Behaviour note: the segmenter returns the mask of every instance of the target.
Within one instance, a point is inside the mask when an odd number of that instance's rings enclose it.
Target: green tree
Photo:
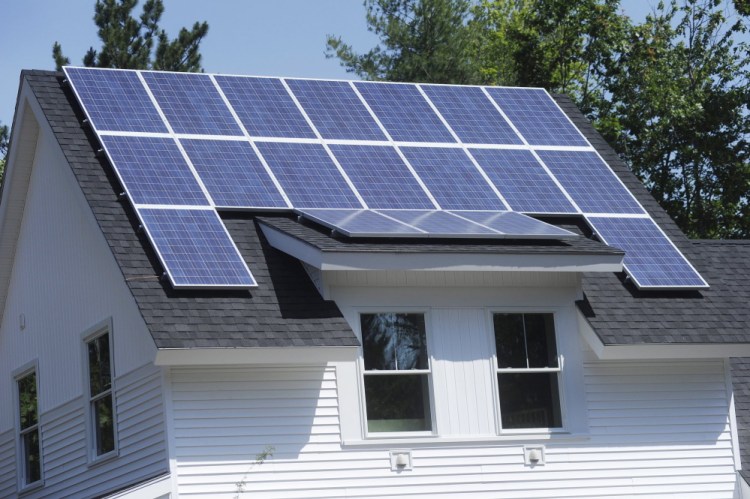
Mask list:
[[[9,143],[9,130],[7,126],[0,124],[0,179],[2,179],[6,162]]]
[[[147,0],[143,5],[142,14],[136,19],[132,13],[139,0],[96,0],[94,21],[98,29],[98,35],[102,42],[102,46],[98,51],[91,47],[83,58],[83,66],[128,69],[150,69],[176,71],[201,71],[201,55],[199,51],[199,44],[208,33],[208,24],[196,22],[190,30],[182,27],[176,39],[170,40],[165,31],[159,27],[159,22],[164,11],[163,0]],[[64,55],[60,44],[56,41],[53,47],[53,57],[58,71],[71,60]]]

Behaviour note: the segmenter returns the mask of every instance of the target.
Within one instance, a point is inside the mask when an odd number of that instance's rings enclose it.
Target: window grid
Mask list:
[[[20,454],[20,461],[19,476],[22,490],[42,481],[41,453],[38,411],[38,389],[36,368],[17,377],[16,383],[18,406],[18,438]]]
[[[90,420],[91,442],[91,455],[94,460],[116,453],[117,446],[113,388],[113,364],[111,360],[111,346],[109,330],[106,330],[86,340],[85,344],[87,357],[87,376],[89,399],[88,408]]]

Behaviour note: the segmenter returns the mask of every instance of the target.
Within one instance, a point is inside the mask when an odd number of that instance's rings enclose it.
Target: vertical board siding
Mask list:
[[[688,362],[593,362],[585,364],[585,388],[588,401],[589,437],[576,440],[546,442],[546,465],[532,468],[523,465],[523,442],[503,440],[420,444],[415,440],[407,444],[361,446],[341,445],[338,427],[337,382],[333,368],[219,368],[173,369],[172,381],[178,488],[181,497],[300,498],[410,498],[459,497],[484,498],[630,497],[733,498],[735,474],[727,414],[728,407],[722,361],[692,361]],[[398,473],[390,470],[389,453],[390,449],[412,448],[414,469]],[[252,460],[267,444],[276,447],[273,456],[259,466]],[[465,356],[466,349],[455,351],[456,358]],[[435,380],[435,390],[440,390],[442,381]],[[469,329],[473,319],[463,316]]]

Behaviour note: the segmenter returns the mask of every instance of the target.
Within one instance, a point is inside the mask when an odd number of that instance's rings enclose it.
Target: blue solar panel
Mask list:
[[[437,115],[428,104],[415,85],[407,84],[359,82],[354,84],[390,135],[395,141],[414,142],[456,142],[453,137]]]
[[[173,140],[164,138],[121,136],[102,136],[100,138],[133,203],[140,204],[209,205],[208,201],[184,158]]]
[[[540,145],[587,146],[588,144],[582,135],[546,92],[542,89],[487,87],[488,92],[530,145]]]
[[[463,143],[500,144],[522,144],[522,141],[484,93],[480,87],[468,87],[441,85],[422,85],[421,87]]]
[[[643,214],[644,210],[619,180],[612,170],[594,152],[541,150],[536,152],[571,197],[584,213]]]
[[[66,67],[65,71],[91,121],[97,130],[103,131],[153,132],[164,133],[168,131],[139,78],[135,71],[119,71],[100,69]]]
[[[428,233],[386,217],[374,211],[361,209],[357,210],[315,209],[297,210],[305,217],[337,231],[346,236],[353,237],[426,237]]]
[[[625,251],[624,265],[628,273],[639,288],[696,288],[707,287],[707,284],[650,218],[588,217],[587,220],[605,243]]]
[[[500,233],[496,231],[482,226],[473,222],[455,216],[446,211],[408,210],[378,210],[378,212],[393,218],[424,231],[428,233],[428,237],[445,237],[449,238],[470,237],[499,237]]]
[[[216,205],[220,207],[282,208],[288,208],[285,201],[249,143],[245,142],[230,141],[199,140],[185,140],[181,142],[192,163]]]
[[[505,206],[486,180],[462,149],[450,148],[402,147],[401,151],[443,209],[492,210],[506,210]]]
[[[509,204],[513,210],[530,213],[563,213],[567,214],[578,213],[549,175],[531,152],[523,150],[471,149],[470,152]]]
[[[328,139],[374,140],[379,141],[387,140],[385,136],[362,102],[348,82],[316,80],[297,80],[289,79],[287,83],[322,137]]]
[[[323,147],[317,144],[284,143],[274,142],[258,142],[257,146],[295,208],[362,208],[361,204]]]
[[[189,73],[172,73],[142,72],[144,78],[175,133],[214,135],[242,135],[242,132],[208,75]]]
[[[434,205],[394,148],[387,146],[337,145],[331,144],[330,148],[360,194],[370,208],[413,209],[435,209]]]
[[[315,134],[280,80],[276,78],[239,77],[217,76],[216,80],[225,95],[245,128],[251,136],[263,137],[316,138]]]
[[[178,209],[139,209],[138,213],[164,267],[174,287],[230,287],[247,288],[257,286],[255,281],[246,264],[214,210]]]
[[[451,211],[455,214],[496,230],[510,237],[524,238],[567,239],[580,237],[574,233],[540,221],[519,213],[510,211],[505,212],[489,211]]]

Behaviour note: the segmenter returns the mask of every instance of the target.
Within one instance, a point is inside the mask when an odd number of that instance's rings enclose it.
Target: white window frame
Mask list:
[[[435,404],[432,362],[432,352],[430,336],[430,318],[429,309],[414,307],[403,308],[399,307],[391,307],[365,308],[357,308],[357,333],[361,344],[358,357],[359,401],[362,418],[363,439],[386,439],[424,437],[433,437],[439,434],[436,425]],[[361,327],[361,316],[373,314],[419,314],[423,316],[425,327],[425,339],[427,350],[428,369],[412,370],[394,370],[373,372],[365,370],[363,333]],[[427,431],[372,432],[369,431],[368,416],[366,407],[365,376],[387,376],[390,375],[427,375],[427,385],[429,401],[429,418],[431,430]]]
[[[86,428],[87,452],[89,464],[93,465],[117,457],[119,453],[118,424],[115,381],[114,344],[112,322],[111,318],[103,321],[90,328],[81,335],[82,340],[81,344],[84,391],[84,409]],[[89,343],[106,334],[109,336],[110,389],[92,397],[90,383],[90,370],[88,352]],[[103,454],[97,454],[95,406],[94,402],[111,394],[112,409],[114,446],[112,450]]]
[[[39,375],[38,362],[36,359],[13,372],[14,415],[16,436],[15,440],[16,448],[16,463],[18,491],[21,493],[43,487],[44,485],[44,469],[43,448],[41,428],[41,414],[39,402],[40,397],[39,388]],[[22,379],[31,374],[35,374],[36,394],[37,418],[36,424],[29,428],[21,430],[20,411],[20,398],[18,382]],[[25,465],[26,459],[23,438],[24,435],[36,430],[38,434],[40,478],[36,481],[30,483],[26,483],[25,478],[26,472]]]

